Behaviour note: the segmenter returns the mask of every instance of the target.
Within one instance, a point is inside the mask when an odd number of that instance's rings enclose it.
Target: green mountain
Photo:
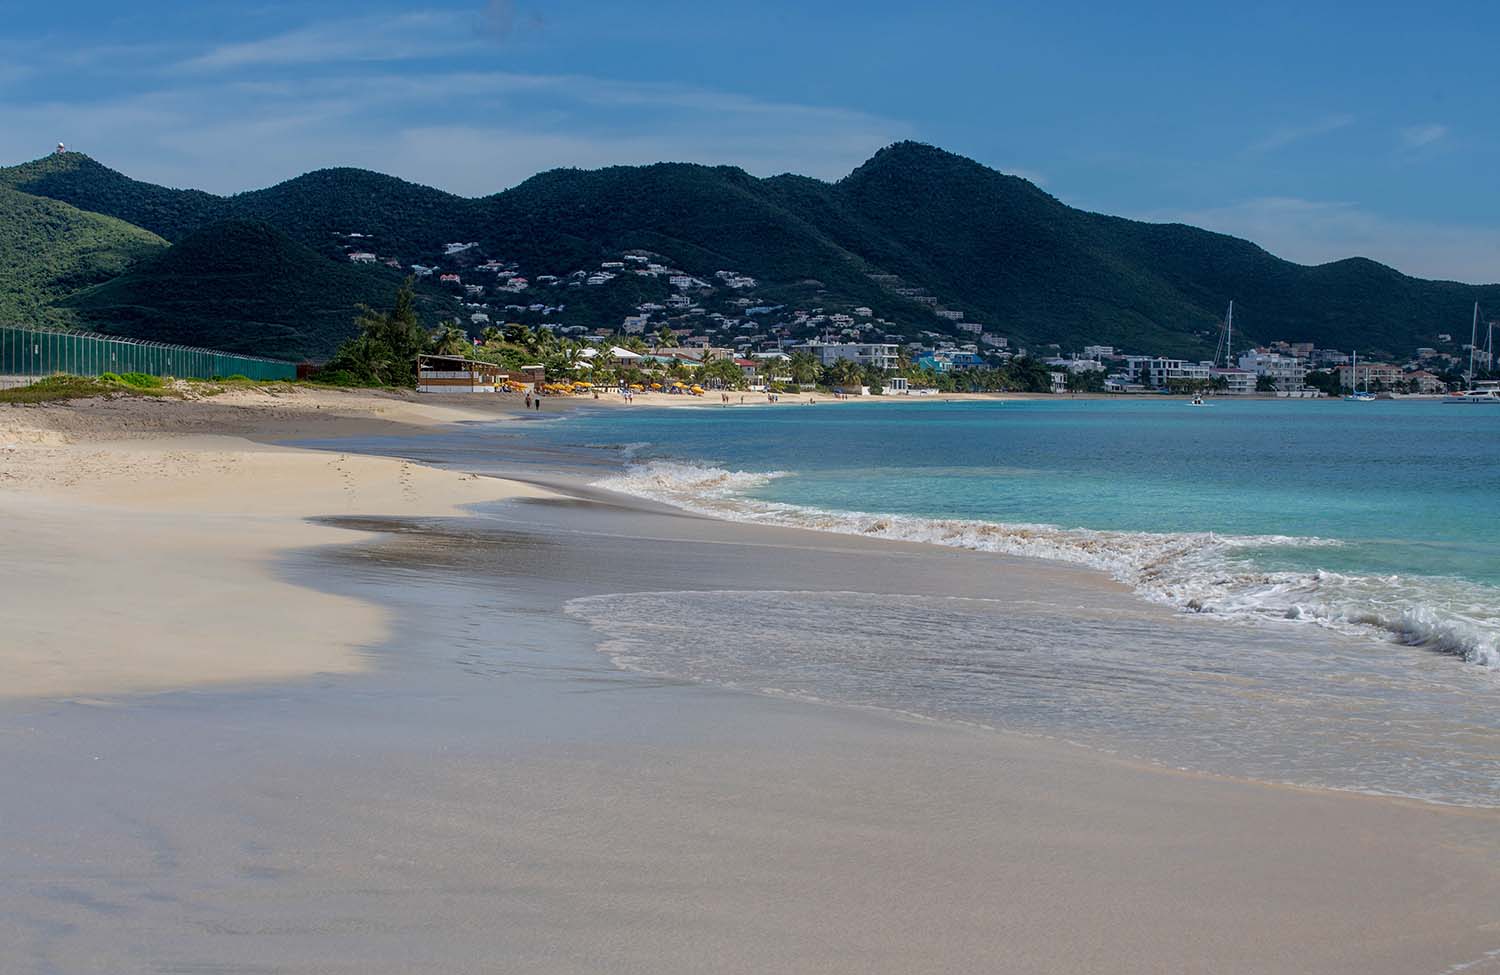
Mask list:
[[[33,196],[0,186],[0,322],[36,325],[65,323],[66,319],[50,306],[57,299],[120,274],[129,266],[166,248],[166,242],[152,233],[112,217],[84,211],[55,200]]]
[[[359,246],[407,264],[443,262],[446,271],[467,257],[444,257],[444,243],[476,241],[475,254],[512,262],[525,276],[565,275],[638,248],[701,278],[727,268],[759,279],[756,301],[835,311],[868,304],[905,334],[955,331],[935,310],[947,308],[1025,345],[1103,343],[1134,351],[1200,355],[1210,348],[1224,308],[1234,298],[1237,330],[1256,342],[1284,339],[1400,356],[1461,328],[1474,301],[1500,309],[1500,284],[1481,287],[1416,279],[1359,257],[1310,268],[1283,260],[1246,241],[1178,224],[1150,224],[1077,210],[1021,179],[927,145],[902,143],[886,148],[837,184],[789,175],[760,180],[736,168],[675,164],[547,172],[489,198],[467,199],[359,169],[322,170],[261,190],[223,197],[138,183],[76,153],[61,154],[0,171],[0,183],[128,220],[176,242],[223,220],[258,221],[323,257],[343,258],[352,232],[368,237]],[[566,322],[616,328],[628,288],[572,290]],[[239,310],[216,304],[213,289],[203,289],[190,319],[233,331]],[[562,292],[533,291],[523,302],[561,300]]]
[[[176,241],[196,227],[221,216],[222,198],[201,191],[171,189],[131,179],[80,153],[68,152],[52,154],[14,167],[0,168],[0,184],[34,195],[63,201],[81,209],[106,214],[143,228],[169,241]]]
[[[356,267],[324,258],[266,224],[232,220],[207,225],[160,254],[111,280],[64,299],[60,304],[90,328],[115,334],[283,358],[327,357],[352,332],[356,305],[388,306],[400,278],[396,273]]]

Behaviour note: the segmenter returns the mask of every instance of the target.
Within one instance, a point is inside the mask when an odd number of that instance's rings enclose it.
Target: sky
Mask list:
[[[1474,282],[1500,282],[1500,3],[1202,2],[889,3],[878,0],[603,3],[578,0],[433,0],[429,2],[29,2],[0,2],[0,164],[36,158],[60,140],[137,179],[226,193],[262,187],[323,166],[361,166],[473,197],[499,191],[545,169],[679,161],[738,165],[759,176],[793,172],[836,181],[883,146],[905,138],[928,142],[1033,181],[1070,205],[1142,219],[1185,222],[1249,238],[1281,256],[1307,264],[1364,255],[1416,275]]]

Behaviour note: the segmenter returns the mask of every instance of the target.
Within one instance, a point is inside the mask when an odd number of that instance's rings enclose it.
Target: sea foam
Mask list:
[[[1500,667],[1500,618],[1494,611],[1496,592],[1463,580],[1437,577],[1370,576],[1320,571],[1268,571],[1255,568],[1247,553],[1253,549],[1338,546],[1337,540],[1298,536],[1128,532],[890,514],[832,511],[746,497],[747,493],[785,475],[781,472],[747,472],[677,461],[652,460],[597,483],[599,487],[674,505],[694,512],[727,519],[932,544],[1071,563],[1103,571],[1151,601],[1239,622],[1316,624],[1346,632],[1374,633],[1400,642],[1450,654],[1490,668]]]

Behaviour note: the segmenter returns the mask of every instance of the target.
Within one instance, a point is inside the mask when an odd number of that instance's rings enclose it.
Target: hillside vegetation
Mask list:
[[[467,199],[359,169],[323,170],[262,190],[225,197],[140,183],[73,152],[0,171],[0,183],[121,218],[176,242],[225,219],[271,225],[316,256],[340,257],[351,233],[367,235],[369,247],[404,264],[438,261],[447,242],[476,241],[483,255],[515,263],[526,275],[565,274],[634,249],[649,251],[700,277],[728,268],[761,280],[763,298],[802,307],[870,305],[904,334],[953,331],[920,296],[1026,345],[1104,343],[1135,351],[1203,355],[1230,298],[1236,301],[1236,325],[1249,340],[1306,340],[1328,347],[1403,354],[1467,323],[1472,301],[1500,310],[1500,285],[1480,287],[1415,279],[1358,257],[1312,268],[1282,260],[1247,241],[1182,225],[1142,223],[1071,208],[1032,184],[930,146],[900,142],[834,184],[796,176],[757,179],[736,168],[677,164],[547,172],[489,198]],[[178,295],[181,322],[218,323],[218,334],[235,338],[236,306],[224,305],[220,288]],[[598,309],[601,319],[586,324],[612,329],[622,298],[591,294],[573,303]],[[285,291],[282,297],[314,299],[318,310],[349,288]],[[264,334],[265,320],[245,318],[246,334]],[[309,265],[298,276],[320,277]]]
[[[55,300],[118,275],[133,264],[167,248],[166,242],[154,234],[112,217],[86,212],[56,200],[39,198],[0,186],[0,323],[35,325],[64,323],[67,319],[51,306]]]
[[[401,278],[395,273],[340,264],[319,255],[266,224],[227,220],[198,230],[158,256],[105,283],[80,292],[60,303],[91,328],[116,334],[291,359],[326,357],[355,332],[356,305],[385,303]]]

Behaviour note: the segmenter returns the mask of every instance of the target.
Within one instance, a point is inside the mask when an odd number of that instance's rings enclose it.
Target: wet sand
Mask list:
[[[280,558],[221,544],[213,558],[254,563],[236,586],[378,609],[381,632],[353,671],[67,700],[31,694],[0,702],[0,924],[0,968],[21,973],[538,971],[543,972],[1473,972],[1500,971],[1500,929],[1490,916],[1500,890],[1500,818],[1491,810],[1465,810],[1171,772],[1044,740],[664,680],[618,670],[596,648],[598,633],[562,611],[568,599],[601,593],[685,589],[774,589],[955,594],[1030,600],[1070,592],[1099,611],[1172,617],[1091,572],[978,553],[718,522],[584,489],[539,471],[551,497],[513,491],[463,517],[449,506],[405,507],[399,489],[358,507],[306,496],[309,535],[275,539]],[[124,498],[111,512],[117,524],[143,518]],[[57,585],[67,585],[77,560],[59,559]],[[75,584],[84,596],[106,584],[91,575]],[[36,521],[43,542],[61,530]],[[287,646],[317,651],[288,631]],[[377,484],[384,467],[355,474]],[[120,654],[105,633],[97,649]]]

